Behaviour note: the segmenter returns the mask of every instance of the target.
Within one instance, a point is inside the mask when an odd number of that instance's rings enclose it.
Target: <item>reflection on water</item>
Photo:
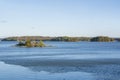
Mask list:
[[[46,42],[46,44],[55,46],[54,47],[38,48],[23,48],[13,47],[13,45],[17,42],[0,42],[0,80],[119,80],[120,72],[120,43],[115,42],[115,43],[100,43],[80,42]]]
[[[91,74],[83,72],[74,72],[60,73],[52,73],[44,71],[36,72],[31,71],[26,68],[18,66],[5,64],[2,62],[0,62],[0,80],[93,80],[93,76],[92,78]]]

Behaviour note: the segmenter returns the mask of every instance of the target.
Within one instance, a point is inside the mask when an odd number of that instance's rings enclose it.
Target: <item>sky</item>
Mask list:
[[[0,37],[17,36],[88,36],[86,37],[101,36],[120,37],[120,0],[0,0]]]

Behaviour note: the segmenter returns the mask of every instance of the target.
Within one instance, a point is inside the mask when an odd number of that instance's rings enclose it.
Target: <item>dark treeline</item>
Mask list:
[[[106,36],[97,36],[99,37],[95,37],[91,38],[91,41],[94,42],[111,42],[116,40],[114,38],[110,38]]]
[[[58,37],[51,37],[37,36],[23,36],[19,37],[8,37],[1,40],[4,41],[27,41],[25,40],[30,39],[32,41],[41,41],[39,40],[46,41],[62,41],[71,42],[84,41],[90,41],[91,38],[89,37],[70,37],[66,36]]]
[[[62,37],[56,37],[50,40],[53,41],[62,41],[71,42],[84,41],[90,41],[90,38],[86,37],[71,37],[66,36]]]
[[[115,38],[115,40],[120,42],[120,38]]]
[[[41,41],[39,40],[45,41],[49,41],[55,37],[49,37],[37,36],[22,36],[20,37],[8,37],[1,40],[4,41],[25,41],[29,39],[29,40],[34,41]]]
[[[58,37],[51,37],[37,36],[22,36],[20,37],[10,37],[2,39],[2,41],[27,41],[25,40],[30,39],[32,41],[41,41],[39,40],[46,41],[62,41],[71,42],[84,41],[97,42],[109,42],[116,41],[120,41],[120,38],[112,38],[105,36],[89,37],[70,37],[66,36]]]

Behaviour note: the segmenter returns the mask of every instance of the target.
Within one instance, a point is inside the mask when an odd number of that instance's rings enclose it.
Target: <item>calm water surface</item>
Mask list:
[[[30,48],[18,47],[14,47],[14,46],[17,42],[12,41],[6,42],[8,41],[2,41],[4,42],[0,42],[0,80],[120,80],[120,43],[118,42],[107,42],[109,43],[103,42],[44,42],[48,45],[52,45],[52,47],[38,48]]]

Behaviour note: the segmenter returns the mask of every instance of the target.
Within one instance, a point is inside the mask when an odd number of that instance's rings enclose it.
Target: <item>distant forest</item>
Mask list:
[[[66,36],[58,37],[52,37],[38,36],[23,36],[19,37],[8,37],[0,40],[5,41],[25,41],[29,39],[29,40],[34,41],[41,41],[39,40],[46,41],[60,41],[71,42],[84,41],[97,42],[107,42],[120,41],[120,38],[112,38],[105,36],[89,37],[70,37]]]

